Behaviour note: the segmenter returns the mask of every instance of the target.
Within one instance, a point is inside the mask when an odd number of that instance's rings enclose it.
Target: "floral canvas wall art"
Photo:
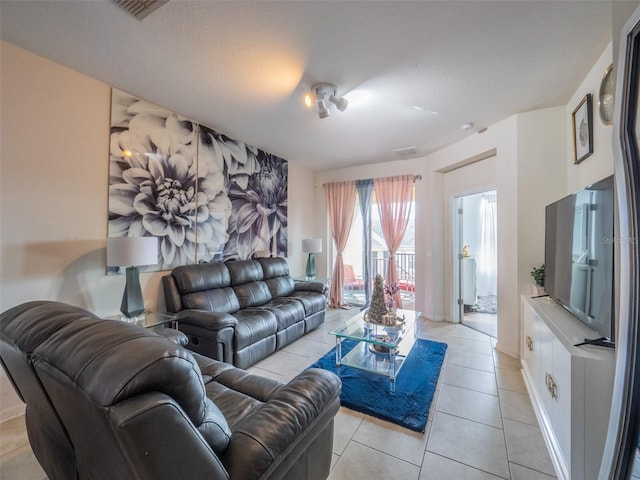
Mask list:
[[[170,269],[176,266],[220,259],[247,259],[259,252],[282,256],[287,255],[287,207],[288,161],[233,139],[163,108],[113,88],[112,98],[109,176],[109,236],[153,236],[159,238],[159,268]]]

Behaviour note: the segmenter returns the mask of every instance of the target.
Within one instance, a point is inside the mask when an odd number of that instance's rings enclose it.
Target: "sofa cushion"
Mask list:
[[[240,285],[251,282],[263,280],[263,273],[262,268],[259,262],[255,260],[243,260],[241,261],[234,261],[226,262],[225,264],[229,272],[232,286]]]
[[[276,333],[278,325],[275,315],[271,312],[267,310],[258,308],[250,308],[241,310],[232,315],[238,320],[238,325],[236,326],[234,339],[236,350],[242,349]]]
[[[244,284],[238,285],[233,288],[235,295],[237,298],[241,309],[252,307],[262,306],[271,300],[272,298],[271,294],[266,284],[261,281],[253,281]]]
[[[277,297],[288,296],[294,291],[294,280],[290,277],[287,261],[281,258],[261,258],[257,260],[263,268],[263,278],[269,289],[273,298]]]
[[[261,266],[263,271],[263,279],[267,280],[268,279],[279,277],[285,277],[290,276],[289,271],[288,265],[285,259],[277,257],[277,258],[270,257],[266,258],[261,258],[257,259]]]
[[[278,297],[285,297],[290,295],[294,292],[294,288],[295,284],[291,277],[277,277],[273,278],[264,280],[264,282],[268,287],[273,298]]]
[[[296,323],[304,321],[305,316],[305,312],[301,303],[295,299],[289,298],[275,298],[260,307],[273,313],[277,321],[278,325],[277,331],[281,331]]]
[[[326,310],[327,301],[325,296],[326,295],[311,291],[295,291],[289,297],[300,302],[304,308],[305,316],[309,316],[322,311]]]
[[[236,368],[229,364],[210,359],[197,353],[193,355],[200,367],[203,375],[207,378],[205,385],[208,398],[212,399],[222,412],[231,429],[241,420],[258,408],[272,396],[283,384],[275,380],[250,373],[245,370]]]
[[[222,288],[195,292],[183,295],[182,300],[182,305],[184,309],[191,309],[222,313],[233,313],[240,309],[240,303],[233,288],[228,287]]]
[[[227,287],[231,286],[231,279],[229,271],[225,263],[206,263],[208,264],[185,265],[174,268],[172,272],[177,287],[181,295],[196,292]]]

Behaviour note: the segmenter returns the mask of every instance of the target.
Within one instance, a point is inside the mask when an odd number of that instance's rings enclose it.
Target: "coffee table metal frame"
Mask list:
[[[416,321],[421,312],[406,310],[398,310],[397,315],[405,318],[404,323],[394,326],[388,326],[365,321],[362,312],[346,322],[343,326],[329,332],[336,337],[336,367],[344,365],[389,377],[391,392],[395,392],[395,381],[400,370],[417,337]],[[345,338],[360,342],[352,350],[343,356],[342,351],[342,342]]]

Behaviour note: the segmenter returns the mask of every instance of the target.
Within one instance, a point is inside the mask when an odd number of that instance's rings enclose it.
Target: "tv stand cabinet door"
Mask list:
[[[552,422],[556,438],[562,455],[569,469],[570,478],[574,479],[584,478],[583,466],[584,436],[583,420],[584,415],[584,400],[573,393],[582,389],[584,393],[584,376],[580,374],[579,364],[581,359],[572,358],[570,354],[556,338],[552,336],[552,348],[553,356],[551,373],[553,385],[550,395],[552,404]]]

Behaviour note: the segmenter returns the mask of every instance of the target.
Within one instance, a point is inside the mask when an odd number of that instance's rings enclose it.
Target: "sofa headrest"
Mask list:
[[[263,272],[261,264],[255,260],[243,260],[239,261],[227,262],[226,265],[229,271],[232,286],[242,285],[251,282],[259,281],[263,280]]]
[[[285,276],[289,276],[289,270],[288,265],[286,260],[282,258],[260,258],[256,260],[261,264],[263,272],[263,278],[266,280],[277,277]]]
[[[181,295],[209,290],[219,288],[231,286],[231,278],[226,263],[213,263],[189,265],[179,266],[173,269],[172,274],[175,280],[176,285]]]
[[[42,342],[46,340],[55,332],[66,325],[80,319],[94,319],[98,317],[83,309],[70,305],[52,301],[32,301],[14,307],[0,314],[0,335],[3,341],[13,344],[21,351],[27,354],[32,353]]]

